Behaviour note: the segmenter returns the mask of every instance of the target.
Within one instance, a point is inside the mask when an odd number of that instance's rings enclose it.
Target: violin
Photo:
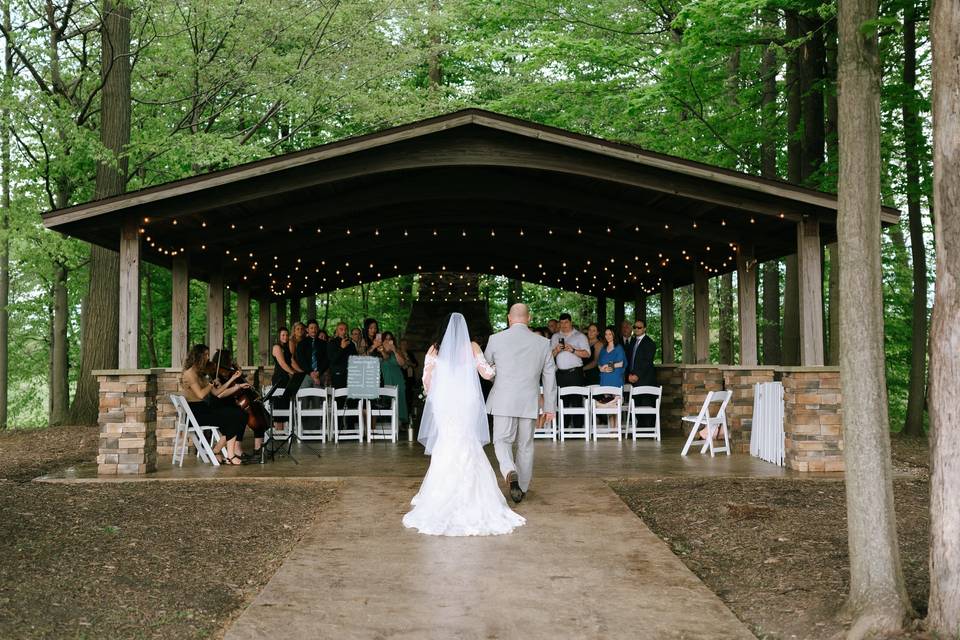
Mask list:
[[[251,386],[239,389],[231,396],[235,402],[247,415],[247,427],[259,434],[265,432],[270,423],[270,416],[266,409],[261,395]],[[218,359],[209,361],[202,371],[211,381],[215,379],[225,385],[240,369],[235,362],[224,363],[218,351]],[[235,381],[235,384],[247,384],[245,376],[242,372]]]

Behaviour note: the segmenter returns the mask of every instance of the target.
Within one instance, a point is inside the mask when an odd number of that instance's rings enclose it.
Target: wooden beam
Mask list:
[[[288,304],[286,299],[278,299],[276,302],[276,307],[277,327],[283,327],[288,325],[287,320],[287,308]],[[287,328],[292,332],[292,321]]]
[[[621,296],[617,296],[615,299],[614,323],[615,331],[615,335],[619,336],[620,326],[626,318],[625,313],[625,299]],[[601,335],[604,328],[605,327],[601,327]]]
[[[607,297],[605,294],[597,295],[596,302],[596,322],[601,327],[605,327],[607,323]]]
[[[224,280],[222,270],[211,275],[208,286],[207,307],[207,343],[211,351],[211,357],[219,349],[224,348]]]
[[[120,369],[135,369],[139,367],[139,324],[140,302],[140,244],[139,227],[135,218],[129,217],[122,222],[120,237],[119,308],[119,359],[118,364]]]
[[[709,289],[707,271],[698,265],[694,267],[694,323],[695,345],[695,364],[707,364],[709,360],[710,337],[709,332]]]
[[[172,316],[171,345],[171,368],[181,367],[185,361],[189,350],[189,259],[185,256],[178,256],[173,259],[172,266],[172,291],[171,310]]]
[[[823,309],[821,247],[818,221],[812,218],[802,220],[797,225],[797,247],[800,323],[800,366],[822,366],[824,362],[823,333]]]
[[[666,281],[662,286],[660,303],[661,311],[661,355],[663,364],[671,364],[675,362],[674,351],[674,336],[675,330],[674,307],[674,288],[672,282]]]
[[[757,324],[757,271],[758,263],[754,257],[752,245],[746,244],[738,245],[737,260],[739,340],[740,344],[740,366],[754,366],[758,364]]]
[[[270,363],[270,358],[272,346],[272,335],[270,323],[270,303],[268,297],[261,297],[258,301],[259,311],[258,318],[259,322],[258,331],[258,341],[259,361],[261,366],[268,367]]]
[[[249,288],[245,286],[240,286],[237,291],[237,304],[236,327],[237,331],[236,356],[237,363],[241,366],[248,366],[252,364],[250,349],[250,295]]]
[[[290,298],[290,323],[292,324],[298,321],[305,323],[310,319],[306,318],[303,318],[301,312],[301,298],[298,296],[294,296]]]
[[[316,294],[311,293],[306,296],[305,320],[309,321],[311,319],[318,319],[317,311]],[[326,327],[321,327],[322,329]]]

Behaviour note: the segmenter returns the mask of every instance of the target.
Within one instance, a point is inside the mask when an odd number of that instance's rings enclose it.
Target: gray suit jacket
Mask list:
[[[548,340],[533,333],[526,325],[516,324],[506,330],[491,336],[484,354],[487,361],[497,367],[493,387],[488,396],[486,405],[488,414],[494,415],[535,419],[538,415],[539,388],[542,383],[544,395],[544,413],[556,412],[556,368]]]

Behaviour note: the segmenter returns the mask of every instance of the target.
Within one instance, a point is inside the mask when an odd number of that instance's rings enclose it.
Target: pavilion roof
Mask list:
[[[679,287],[692,281],[695,264],[716,275],[736,269],[734,246],[750,244],[759,262],[795,253],[798,220],[807,216],[819,221],[824,243],[835,239],[837,196],[480,110],[467,110],[46,213],[43,218],[46,227],[116,250],[123,221],[136,217],[142,233],[144,260],[167,266],[177,256],[189,257],[191,277],[204,279],[221,268],[231,288],[246,284],[254,295],[304,295],[417,271],[467,271],[500,274],[580,292],[630,297],[640,291],[655,292],[664,279]],[[880,216],[885,225],[897,222],[900,211],[885,206]]]

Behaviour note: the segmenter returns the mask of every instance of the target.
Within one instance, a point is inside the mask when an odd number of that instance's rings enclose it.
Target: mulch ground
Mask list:
[[[653,481],[613,483],[613,488],[639,517],[656,533],[691,570],[703,580],[760,639],[814,639],[842,637],[845,627],[840,611],[849,586],[845,494],[842,480],[778,479],[666,479]],[[895,481],[895,499],[901,556],[907,588],[914,608],[921,616],[925,613],[928,589],[929,492],[925,442],[894,442],[894,458],[899,477]],[[926,637],[919,630],[910,637]],[[697,604],[690,603],[692,616]]]
[[[0,431],[0,478],[18,481],[26,481],[52,471],[60,470],[71,466],[95,461],[99,442],[99,428],[95,426],[67,426],[43,428]]]
[[[264,586],[302,535],[321,516],[325,505],[335,496],[335,485],[305,481],[215,481],[60,484],[24,482],[39,473],[94,459],[96,453],[86,441],[97,429],[73,428],[6,433],[0,436],[0,588],[0,638],[154,638],[173,639],[216,638]],[[47,442],[51,434],[62,457],[58,460],[52,448],[35,449],[38,437]]]

